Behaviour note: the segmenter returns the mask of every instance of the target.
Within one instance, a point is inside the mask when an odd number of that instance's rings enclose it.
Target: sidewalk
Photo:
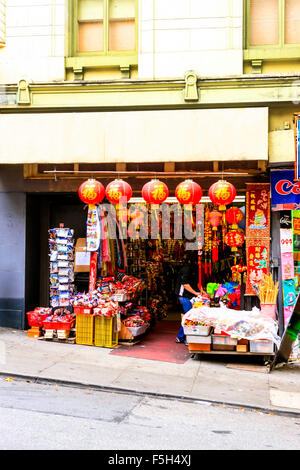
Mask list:
[[[195,399],[223,405],[257,409],[265,412],[289,414],[293,416],[300,416],[300,364],[291,364],[267,374],[264,365],[253,371],[230,368],[237,364],[258,364],[246,357],[237,359],[232,356],[202,356],[200,360],[188,359],[186,363],[180,364],[110,355],[110,349],[34,339],[27,336],[27,332],[0,327],[0,375],[15,377],[21,376],[37,380],[50,380],[56,383],[64,382],[77,384],[85,387],[89,386],[134,392],[155,394],[186,399]]]

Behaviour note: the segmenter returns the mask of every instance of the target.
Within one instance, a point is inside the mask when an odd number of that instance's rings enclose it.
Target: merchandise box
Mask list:
[[[86,239],[84,238],[78,238],[75,247],[75,257],[74,268],[74,272],[88,272],[90,271],[90,267],[91,253],[87,252],[86,245]]]
[[[238,340],[229,336],[212,335],[212,343],[214,344],[230,346],[236,346],[238,342]]]
[[[187,343],[200,344],[211,344],[212,342],[212,337],[210,336],[205,336],[187,335],[186,338]]]
[[[274,351],[274,343],[270,340],[254,340],[249,342],[250,346],[250,352],[257,353],[273,353]]]
[[[191,343],[188,345],[190,353],[191,352],[199,352],[204,351],[202,352],[207,352],[211,351],[211,344],[205,343]]]
[[[187,335],[192,335],[209,336],[211,332],[212,328],[210,326],[196,325],[192,326],[190,325],[186,325],[182,328],[184,329],[184,334]]]

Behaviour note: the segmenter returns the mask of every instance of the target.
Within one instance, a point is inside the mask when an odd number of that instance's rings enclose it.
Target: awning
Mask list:
[[[268,160],[268,107],[256,108],[205,109],[101,112],[21,113],[0,115],[1,138],[0,143],[0,163],[52,163],[58,163],[148,162]]]

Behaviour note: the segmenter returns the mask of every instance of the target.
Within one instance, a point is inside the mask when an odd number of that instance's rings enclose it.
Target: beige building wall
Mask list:
[[[65,27],[65,4],[64,0],[6,0],[6,43],[5,47],[0,48],[0,83],[16,83],[22,78],[26,78],[29,82],[59,80],[64,80]]]
[[[207,2],[200,0],[139,0],[139,38],[138,77],[143,78],[172,78],[183,77],[187,70],[193,70],[200,76],[222,76],[243,74],[242,30],[243,0],[211,0]],[[67,0],[7,0],[6,46],[0,49],[0,83],[15,83],[21,78],[27,78],[29,82],[59,80],[65,78],[64,62],[66,35],[66,22]]]
[[[182,77],[187,70],[193,70],[200,76],[218,76],[239,75],[243,74],[243,0],[209,0],[208,2],[200,0],[140,0],[139,7],[139,78],[163,78]]]

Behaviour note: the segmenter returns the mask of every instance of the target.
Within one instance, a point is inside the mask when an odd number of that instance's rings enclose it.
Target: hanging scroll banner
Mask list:
[[[253,287],[253,284],[257,285],[269,272],[270,246],[269,248],[270,242],[267,240],[250,239],[246,241],[247,265],[247,274],[246,291],[246,295],[257,295],[257,294]]]
[[[265,274],[269,274],[270,246],[270,185],[263,183],[251,183],[246,185],[247,189],[246,194],[246,246],[247,268],[248,266],[246,289],[245,295],[258,295],[252,286],[262,280]]]
[[[91,292],[96,289],[97,270],[97,261],[98,255],[96,252],[92,252],[91,255],[90,269],[89,278],[89,292]]]
[[[246,234],[247,238],[270,238],[270,184],[252,183],[254,184],[247,184],[246,203]]]

